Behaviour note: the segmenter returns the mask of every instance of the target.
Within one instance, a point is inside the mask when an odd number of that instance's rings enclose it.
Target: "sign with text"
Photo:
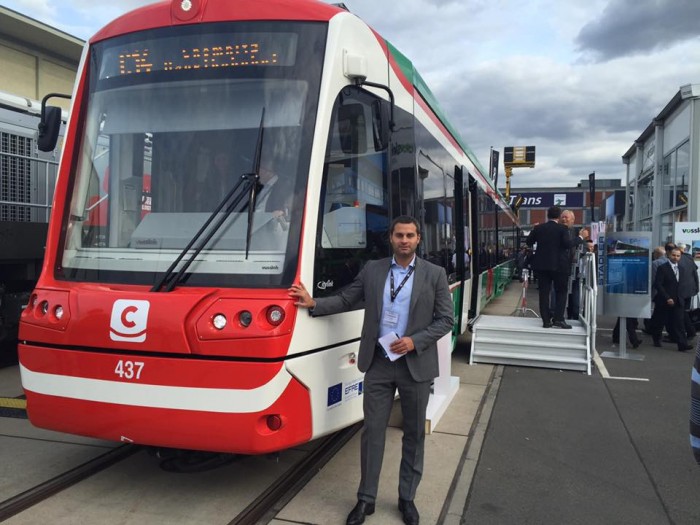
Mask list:
[[[541,193],[529,192],[523,193],[511,194],[509,205],[512,206],[516,198],[522,196],[523,200],[520,208],[548,208],[554,205],[561,207],[562,209],[571,208],[582,208],[584,201],[583,192],[549,193]]]
[[[605,253],[604,308],[605,315],[621,317],[650,317],[651,311],[651,232],[614,232],[605,234],[605,245],[599,244],[599,251],[602,247]]]

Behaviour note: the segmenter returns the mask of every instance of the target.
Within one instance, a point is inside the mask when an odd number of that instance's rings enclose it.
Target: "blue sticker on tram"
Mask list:
[[[342,383],[338,383],[338,384],[328,387],[327,407],[330,408],[334,407],[338,405],[342,402],[343,391],[343,387]]]

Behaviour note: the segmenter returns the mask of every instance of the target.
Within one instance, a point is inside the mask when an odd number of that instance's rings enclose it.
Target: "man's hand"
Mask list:
[[[411,338],[406,336],[392,342],[390,346],[390,350],[394,353],[399,355],[403,355],[411,351],[415,350],[414,344]]]
[[[675,304],[673,299],[669,298],[667,301],[667,305],[671,306],[675,306],[673,305]]]
[[[294,304],[300,307],[312,309],[316,306],[316,301],[312,298],[307,290],[301,281],[299,284],[293,284],[288,290],[288,294],[292,297],[296,298],[297,300]]]

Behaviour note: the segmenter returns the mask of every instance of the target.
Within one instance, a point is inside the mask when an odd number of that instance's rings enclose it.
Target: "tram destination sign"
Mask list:
[[[242,68],[254,66],[293,66],[295,61],[298,35],[294,33],[261,33],[212,34],[157,38],[146,40],[117,43],[105,49],[104,58],[100,70],[99,78],[104,79],[129,75],[143,75],[159,72],[170,72],[224,68]]]

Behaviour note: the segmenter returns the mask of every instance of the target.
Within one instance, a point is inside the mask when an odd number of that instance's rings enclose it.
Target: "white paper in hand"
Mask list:
[[[399,338],[397,334],[393,332],[391,332],[379,338],[378,341],[379,343],[385,351],[388,357],[392,361],[394,361],[404,356],[402,354],[398,354],[391,351],[390,346],[392,342],[398,340]]]

